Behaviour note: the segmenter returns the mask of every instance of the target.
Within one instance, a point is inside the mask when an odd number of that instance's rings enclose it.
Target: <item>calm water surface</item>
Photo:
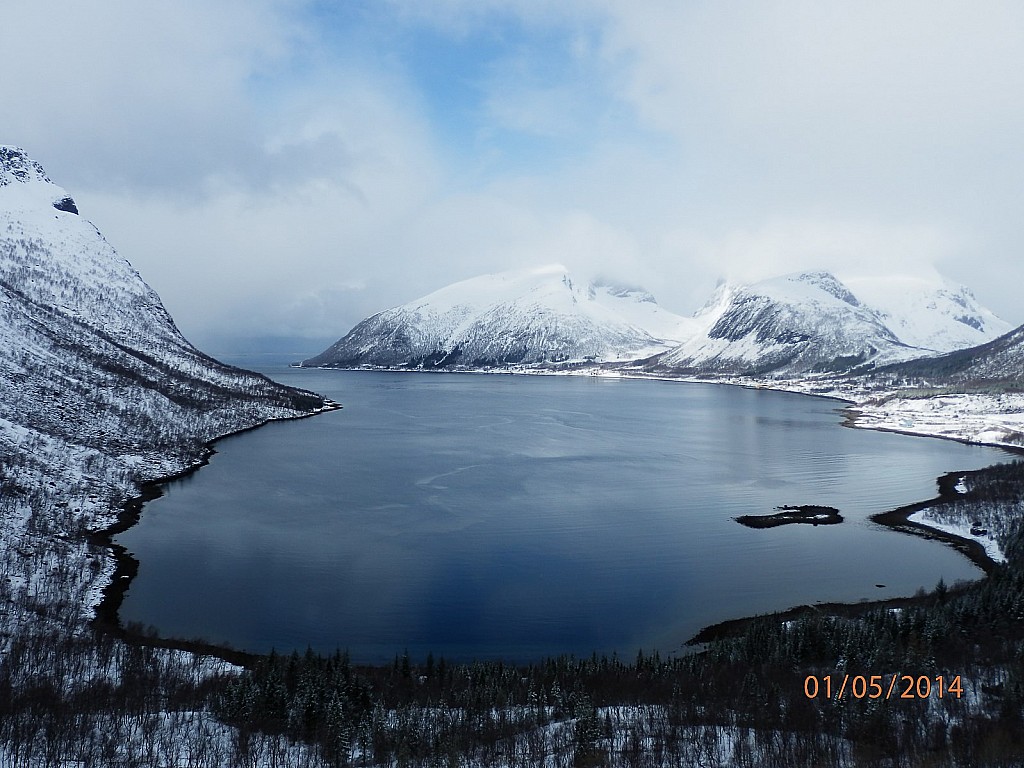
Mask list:
[[[818,601],[853,601],[911,594],[918,588],[982,575],[969,561],[943,545],[888,531],[866,521],[869,515],[935,495],[935,477],[947,471],[978,468],[1009,459],[996,449],[840,427],[837,401],[723,386],[586,378],[348,372],[280,369],[267,372],[279,381],[318,391],[344,404],[343,410],[304,420],[277,423],[220,442],[208,468],[165,487],[165,496],[146,505],[140,524],[117,538],[142,563],[121,610],[122,620],[155,625],[164,636],[199,637],[247,649],[348,648],[356,661],[386,661],[407,648],[415,660],[430,651],[455,659],[502,657],[521,661],[549,654],[650,650],[671,653],[702,627],[721,620]],[[732,520],[739,514],[768,514],[785,503],[837,506],[847,520],[841,525],[750,530]]]

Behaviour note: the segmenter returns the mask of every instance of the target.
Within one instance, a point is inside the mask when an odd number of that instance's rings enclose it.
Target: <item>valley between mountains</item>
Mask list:
[[[1018,466],[962,477],[962,489],[935,502],[934,524],[995,545],[1004,561],[979,585],[939,589],[931,598],[854,617],[805,616],[787,625],[771,620],[684,660],[553,662],[528,671],[494,667],[438,670],[407,658],[392,670],[355,671],[340,659],[257,660],[245,675],[218,657],[118,640],[91,625],[96,607],[120,574],[112,551],[95,535],[115,525],[146,484],[200,466],[217,438],[274,420],[306,417],[339,407],[323,397],[214,360],[185,341],[156,294],[79,211],[74,199],[20,148],[0,146],[0,638],[0,766],[77,765],[425,765],[446,755],[463,765],[507,765],[533,748],[540,764],[622,764],[659,765],[655,745],[679,763],[738,764],[729,755],[757,752],[765,765],[861,764],[875,738],[882,756],[948,754],[1012,760],[1024,754],[1019,728],[1024,712],[1021,510],[1024,488]],[[844,281],[826,272],[806,272],[745,286],[723,284],[694,317],[668,313],[645,289],[602,280],[582,281],[558,266],[473,278],[368,318],[302,367],[324,367],[656,377],[780,388],[850,400],[853,424],[1019,448],[1024,445],[1024,333],[992,315],[963,287],[921,278]],[[894,672],[913,661],[926,676],[955,664],[971,681],[966,701],[917,702],[898,712],[854,701],[844,711],[801,695],[782,670],[823,673],[841,663]]]

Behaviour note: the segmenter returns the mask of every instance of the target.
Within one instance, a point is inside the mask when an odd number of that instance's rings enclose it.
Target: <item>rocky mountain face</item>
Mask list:
[[[638,288],[609,284],[576,282],[563,267],[556,265],[547,268],[487,275],[456,283],[412,302],[384,311],[364,320],[322,354],[302,362],[304,366],[343,367],[374,366],[401,368],[491,368],[506,365],[555,366],[569,362],[631,360],[666,350],[693,332],[694,322],[663,310],[649,293]]]
[[[720,286],[712,300],[696,315],[706,329],[648,364],[652,369],[699,375],[760,375],[789,376],[812,372],[842,372],[866,369],[985,342],[1008,330],[1010,326],[979,305],[969,291],[951,284],[915,278],[884,278],[854,281],[855,291],[828,272],[807,272],[763,281],[749,286]]]
[[[658,358],[656,367],[696,374],[724,374],[757,375],[815,370],[844,370],[884,357],[910,356],[911,352],[891,331],[840,282],[830,274],[815,272],[773,279],[750,286],[721,286],[711,302],[697,314],[705,320],[707,330]]]

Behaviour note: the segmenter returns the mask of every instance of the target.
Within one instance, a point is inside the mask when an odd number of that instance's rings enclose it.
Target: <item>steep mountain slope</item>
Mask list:
[[[194,421],[201,442],[224,430],[249,425],[271,415],[289,415],[322,405],[320,398],[277,385],[264,377],[220,364],[194,348],[182,337],[156,295],[124,259],[120,258],[94,227],[75,212],[72,199],[20,150],[5,147],[0,153],[0,384],[9,395],[0,406],[0,418],[75,442],[93,435],[92,446],[109,453],[167,446],[168,438],[161,416]],[[145,429],[125,429],[133,418]]]
[[[651,368],[697,374],[759,375],[768,373],[789,375],[813,371],[839,371],[883,361],[899,360],[927,353],[903,343],[882,321],[876,312],[866,306],[834,276],[825,272],[809,272],[767,280],[750,286],[720,286],[714,297],[696,316],[706,330],[649,363]]]
[[[70,602],[81,612],[99,596],[94,587],[110,575],[110,560],[102,574],[90,567],[87,541],[66,535],[112,524],[126,499],[139,493],[139,483],[184,470],[204,457],[208,440],[273,419],[300,416],[328,406],[320,396],[276,384],[265,377],[222,364],[198,351],[181,336],[156,294],[79,213],[72,198],[20,149],[0,146],[0,528],[0,574],[12,567],[24,575],[15,582],[29,594],[80,595]],[[14,549],[61,563],[60,584],[50,582],[57,570],[11,566]]]
[[[861,278],[845,279],[844,283],[863,305],[870,307],[884,324],[906,345],[942,353],[986,343],[1010,331],[1012,326],[979,304],[969,289],[937,276],[932,278],[919,276],[889,276],[882,278]]]
[[[968,389],[975,387],[989,388],[995,386],[1019,391],[1024,389],[1024,325],[988,343],[966,349],[954,351],[941,356],[909,361],[880,368],[875,372],[876,378],[909,379],[921,379],[932,385],[945,386],[955,385]]]
[[[348,367],[363,365],[409,368],[491,367],[506,364],[538,365],[587,360],[612,361],[633,359],[665,350],[695,331],[694,322],[661,309],[650,294],[641,289],[597,283],[586,285],[575,283],[563,267],[556,265],[540,269],[487,275],[453,284],[412,302],[384,311],[364,320],[325,352],[301,363],[305,366]]]

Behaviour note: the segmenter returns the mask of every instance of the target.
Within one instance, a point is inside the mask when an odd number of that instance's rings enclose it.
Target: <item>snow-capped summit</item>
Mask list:
[[[748,286],[721,285],[712,298],[696,316],[704,325],[705,330],[659,358],[659,367],[702,374],[752,374],[843,370],[881,360],[905,359],[915,354],[835,276],[827,272],[816,271],[794,274],[767,280]]]
[[[845,282],[863,303],[875,311],[878,317],[907,345],[942,353],[986,343],[1011,330],[1011,325],[980,305],[970,290],[941,277],[905,276],[847,278]]]
[[[659,358],[657,367],[698,374],[791,375],[812,371],[843,371],[893,363],[986,343],[1009,330],[1009,325],[978,304],[969,290],[945,280],[903,276],[841,280],[829,272],[811,271],[766,280],[749,286],[722,284],[695,317],[703,326],[703,331]]]
[[[73,198],[63,189],[52,182],[41,165],[30,158],[24,150],[18,147],[4,146],[0,145],[0,206],[15,209],[27,207],[40,200],[48,201],[55,210],[77,214],[78,210]],[[5,187],[11,188],[5,191]]]
[[[52,183],[40,164],[32,160],[22,148],[4,145],[0,145],[0,187],[13,183],[28,183],[35,182]]]
[[[365,365],[407,368],[422,367],[491,367],[508,364],[537,365],[589,360],[611,361],[636,359],[668,349],[694,332],[694,322],[660,308],[651,294],[639,288],[614,284],[609,281],[577,282],[561,264],[486,275],[455,283],[407,304],[381,312],[363,321],[324,353],[303,362],[305,366],[350,367]]]
[[[51,181],[40,164],[30,159],[23,149],[3,146],[0,150],[0,224],[4,246],[0,251],[0,272],[7,284],[36,305],[50,307],[121,342],[138,348],[153,344],[186,345],[155,293],[126,261],[119,256],[90,222],[79,215],[77,207],[69,194]]]

